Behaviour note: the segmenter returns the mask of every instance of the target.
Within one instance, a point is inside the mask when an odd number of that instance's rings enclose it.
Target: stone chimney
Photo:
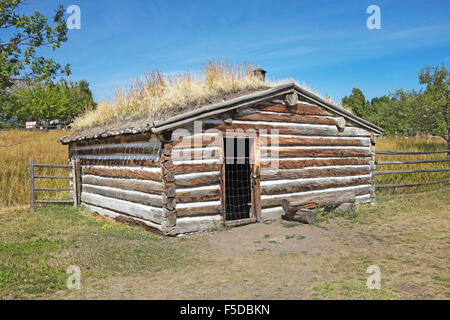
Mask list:
[[[259,67],[253,71],[253,74],[257,77],[258,77],[263,81],[265,81],[265,75],[267,72],[261,68]]]

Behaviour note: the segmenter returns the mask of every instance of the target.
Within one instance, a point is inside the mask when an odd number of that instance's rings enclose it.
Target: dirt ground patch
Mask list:
[[[445,190],[437,193],[402,197],[388,200],[379,200],[378,205],[361,207],[346,217],[334,217],[314,226],[289,223],[281,220],[254,224],[176,239],[192,248],[198,262],[156,272],[122,273],[112,275],[106,274],[102,279],[90,277],[84,280],[82,290],[60,291],[53,296],[57,298],[120,299],[315,299],[319,298],[346,299],[450,299],[450,274],[449,265],[450,239],[448,231],[450,227],[450,190]],[[367,290],[366,282],[369,275],[366,271],[371,264],[379,266],[381,273],[381,290]]]

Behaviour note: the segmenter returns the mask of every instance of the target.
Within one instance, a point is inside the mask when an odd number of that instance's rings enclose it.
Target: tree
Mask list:
[[[61,5],[56,9],[55,13],[50,22],[47,17],[36,11],[29,15],[20,13],[20,7],[26,3],[26,0],[0,0],[0,28],[5,35],[10,35],[6,39],[2,37],[0,40],[0,95],[6,94],[6,90],[12,86],[14,77],[21,77],[27,79],[32,79],[37,82],[44,81],[49,81],[59,74],[70,75],[70,65],[61,66],[52,59],[39,56],[36,50],[42,47],[49,47],[54,50],[60,47],[62,43],[67,42],[67,25],[64,19],[64,9]]]
[[[448,150],[450,150],[450,112],[449,108],[450,100],[450,73],[442,63],[442,65],[433,67],[424,67],[419,74],[419,78],[420,84],[426,86],[424,90],[421,93],[418,106],[414,115],[414,123],[418,130],[438,135],[447,141],[448,145]],[[450,159],[450,152],[448,156]]]
[[[406,134],[410,135],[415,133],[415,129],[412,123],[411,115],[414,111],[418,95],[414,90],[410,91],[406,91],[398,88],[395,93],[391,93],[388,98],[385,96],[374,100],[372,107],[374,111],[371,119],[369,116],[369,121],[373,121],[386,130],[384,131],[389,134]]]
[[[67,121],[71,121],[77,116],[84,112],[94,109],[96,105],[92,97],[88,82],[83,80],[79,82],[69,82],[62,79],[57,83],[39,83],[33,87],[20,89],[9,95],[9,99],[6,99],[4,103],[4,117],[7,119],[15,118],[21,123],[31,120],[37,120],[40,122],[46,122],[53,119],[58,119]]]
[[[354,114],[360,117],[364,117],[366,114],[366,102],[365,97],[361,90],[357,88],[353,88],[352,90],[352,94],[349,96],[344,97],[342,100],[342,104],[350,108]]]

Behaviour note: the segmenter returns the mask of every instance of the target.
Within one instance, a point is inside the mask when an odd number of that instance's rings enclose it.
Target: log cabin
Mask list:
[[[251,91],[246,91],[213,103],[188,110],[178,110],[176,114],[164,119],[141,119],[77,131],[59,140],[69,148],[69,160],[75,163],[73,174],[77,185],[72,193],[75,201],[93,212],[127,222],[142,225],[166,235],[173,235],[210,229],[223,224],[231,226],[279,218],[283,213],[282,200],[314,204],[318,206],[337,205],[341,202],[368,203],[375,199],[374,174],[375,138],[383,132],[382,128],[356,116],[292,82]],[[260,76],[264,77],[265,71],[258,69]]]

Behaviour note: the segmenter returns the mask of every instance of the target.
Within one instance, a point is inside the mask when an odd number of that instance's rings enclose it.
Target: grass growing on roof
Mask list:
[[[173,76],[165,76],[158,70],[132,81],[128,88],[116,89],[113,101],[102,101],[95,110],[89,111],[74,121],[73,128],[77,130],[103,125],[113,122],[132,120],[147,117],[153,119],[159,119],[163,118],[162,114],[168,111],[175,111],[208,103],[225,95],[247,90],[255,90],[270,86],[270,83],[264,81],[253,74],[254,65],[250,63],[234,64],[219,60],[207,62],[202,69],[200,76],[193,75],[190,70]]]

